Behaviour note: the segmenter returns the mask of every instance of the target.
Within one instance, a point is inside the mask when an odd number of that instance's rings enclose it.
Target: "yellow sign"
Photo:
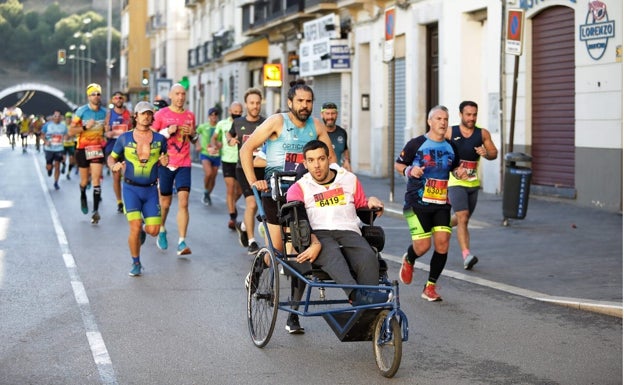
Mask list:
[[[281,64],[274,64],[270,63],[263,66],[263,80],[264,78],[263,85],[265,87],[282,87],[282,69]]]

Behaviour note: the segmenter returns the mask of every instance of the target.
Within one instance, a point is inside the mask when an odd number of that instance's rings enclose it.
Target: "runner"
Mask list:
[[[69,134],[77,136],[77,144],[75,155],[80,174],[80,197],[81,211],[86,215],[89,211],[86,191],[89,180],[89,171],[91,176],[91,182],[93,186],[93,210],[91,219],[91,223],[95,224],[99,223],[100,215],[98,211],[101,198],[101,179],[104,160],[104,153],[103,148],[105,144],[104,135],[104,123],[106,116],[106,110],[101,104],[101,85],[92,82],[86,89],[88,97],[88,103],[78,108],[73,116]]]

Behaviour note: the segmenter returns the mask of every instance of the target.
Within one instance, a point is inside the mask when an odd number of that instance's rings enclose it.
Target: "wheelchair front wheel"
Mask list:
[[[379,313],[373,325],[374,329],[372,342],[376,363],[383,376],[389,378],[393,377],[397,372],[401,362],[402,354],[402,341],[401,328],[397,319],[393,316],[389,321],[389,325],[385,321],[389,311],[386,310]]]
[[[277,317],[279,296],[279,275],[276,270],[277,264],[275,255],[266,248],[262,248],[255,256],[246,282],[247,290],[247,309],[248,327],[251,338],[254,344],[258,347],[262,348],[268,343],[272,335],[275,325]],[[266,262],[269,262],[268,267]]]

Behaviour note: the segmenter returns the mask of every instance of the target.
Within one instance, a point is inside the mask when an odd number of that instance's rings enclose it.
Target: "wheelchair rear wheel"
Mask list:
[[[277,265],[275,256],[266,248],[262,248],[256,255],[253,261],[250,273],[246,281],[247,291],[247,309],[248,327],[253,343],[258,347],[262,348],[268,343],[272,335],[275,325],[278,311],[279,291],[279,275],[276,269]],[[269,262],[269,267],[265,262]]]
[[[393,377],[396,373],[400,365],[402,356],[402,341],[401,328],[396,318],[392,317],[387,325],[385,321],[388,314],[386,310],[379,313],[373,325],[374,329],[372,342],[376,363],[383,376],[389,378]]]

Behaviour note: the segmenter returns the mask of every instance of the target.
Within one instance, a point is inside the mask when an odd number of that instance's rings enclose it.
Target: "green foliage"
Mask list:
[[[58,49],[67,49],[68,56],[77,52],[69,50],[70,45],[74,45],[78,47],[82,44],[89,48],[82,52],[83,57],[88,57],[96,61],[92,66],[92,78],[102,78],[106,76],[107,35],[108,23],[104,16],[92,10],[78,11],[84,7],[76,6],[70,9],[80,13],[70,14],[63,10],[58,2],[49,5],[41,12],[42,5],[36,6],[30,2],[30,9],[25,11],[23,3],[18,0],[0,1],[0,35],[3,41],[4,52],[11,52],[0,60],[0,66],[7,67],[12,67],[45,76],[47,72],[53,71],[58,74],[70,74],[72,69],[72,61],[63,66],[57,64],[56,56]],[[112,55],[119,51],[120,33],[113,28],[112,33]],[[64,2],[63,6],[68,6],[68,2]],[[91,22],[85,23],[86,19]]]
[[[22,23],[23,16],[23,5],[17,0],[7,0],[6,2],[0,5],[0,13],[9,23],[14,29]]]

